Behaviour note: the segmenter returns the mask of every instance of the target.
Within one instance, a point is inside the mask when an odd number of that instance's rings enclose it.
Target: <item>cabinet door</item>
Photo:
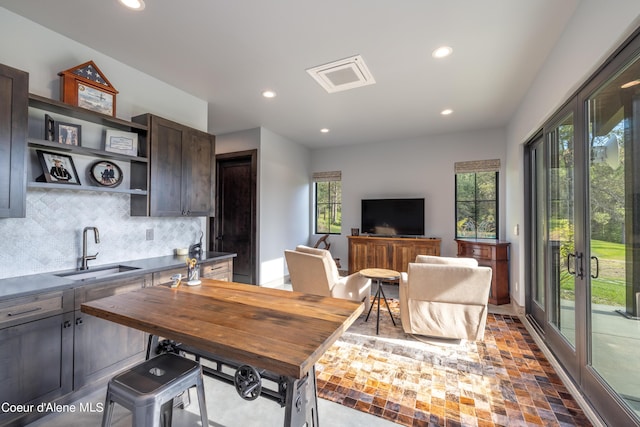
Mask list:
[[[77,289],[76,296],[74,347],[74,390],[103,377],[109,376],[125,367],[144,359],[147,341],[147,336],[144,332],[117,324],[113,322],[82,313],[79,309],[80,303],[141,288],[145,285],[145,278],[135,278],[137,279],[123,280],[105,285]]]
[[[186,136],[187,128],[167,120],[151,115],[150,137],[151,143],[149,195],[151,216],[181,216],[183,212],[183,198],[186,194],[183,190],[183,140]]]
[[[26,159],[28,103],[28,73],[0,64],[0,217],[25,217],[26,207]]]
[[[13,404],[48,402],[71,391],[73,355],[73,332],[72,313],[66,313],[6,328],[0,330],[0,402],[7,402]],[[18,414],[0,414],[0,425],[3,425]]]
[[[183,190],[184,198],[183,215],[192,216],[214,216],[214,185],[213,180],[215,164],[215,149],[214,136],[206,133],[195,130],[190,130],[187,135],[189,140],[183,145]]]
[[[414,262],[418,251],[417,250],[416,241],[411,241],[409,242],[395,242],[391,243],[393,249],[392,250],[393,261],[390,269],[401,272],[406,272],[409,263]]]
[[[348,273],[352,274],[361,270],[364,269],[367,262],[368,251],[368,247],[367,243],[355,240],[356,239],[349,239],[348,264]]]

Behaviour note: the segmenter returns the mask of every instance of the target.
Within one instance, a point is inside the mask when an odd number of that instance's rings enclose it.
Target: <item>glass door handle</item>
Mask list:
[[[567,272],[571,275],[575,275],[575,260],[574,263],[574,269],[572,272],[570,268],[571,262],[571,258],[575,258],[577,256],[573,253],[569,253],[568,255],[567,253]]]
[[[584,277],[584,271],[582,263],[583,255],[582,253],[576,253],[571,253],[567,255],[567,272],[572,275],[574,275],[581,279]],[[571,258],[574,258],[574,269],[572,272],[570,268],[571,262]]]
[[[594,279],[595,279],[599,277],[599,259],[595,256],[591,256],[590,260],[595,261],[595,274],[591,273],[590,277]]]

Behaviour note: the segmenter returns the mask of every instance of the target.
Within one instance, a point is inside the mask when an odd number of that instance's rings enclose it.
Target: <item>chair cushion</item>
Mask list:
[[[417,255],[415,261],[417,263],[441,264],[452,265],[464,265],[468,266],[477,267],[478,263],[476,259],[472,258],[458,257],[447,257],[424,255]]]

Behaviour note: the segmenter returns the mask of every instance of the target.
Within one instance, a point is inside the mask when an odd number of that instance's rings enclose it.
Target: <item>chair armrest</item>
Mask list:
[[[370,296],[371,290],[371,280],[357,273],[354,273],[348,276],[338,278],[340,279],[335,284],[331,291],[333,297],[360,301],[364,298]]]

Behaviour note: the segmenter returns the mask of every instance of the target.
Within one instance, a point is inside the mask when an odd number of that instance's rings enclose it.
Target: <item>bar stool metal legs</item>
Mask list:
[[[202,425],[206,427],[208,423],[202,371],[199,363],[171,353],[166,353],[153,358],[117,375],[109,381],[102,423],[103,427],[110,426],[114,402],[132,411],[133,427],[159,427],[162,418],[162,426],[170,426],[172,415],[173,399],[182,392],[187,391],[194,385],[197,389]]]

